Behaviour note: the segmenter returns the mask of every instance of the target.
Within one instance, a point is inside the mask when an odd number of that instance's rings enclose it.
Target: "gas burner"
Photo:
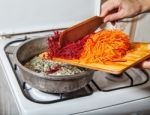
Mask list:
[[[78,98],[91,95],[93,92],[92,87],[91,89],[90,85],[85,86],[85,87],[73,92],[65,93],[50,93],[41,91],[35,88],[34,88],[28,84],[24,82],[23,85],[22,89],[24,93],[25,96],[30,100],[36,103],[41,103],[43,104],[52,103],[64,101],[70,99]]]
[[[112,74],[107,74],[105,77],[106,79],[114,82],[124,82],[129,80],[127,76],[126,78],[126,75],[123,73],[118,75]]]

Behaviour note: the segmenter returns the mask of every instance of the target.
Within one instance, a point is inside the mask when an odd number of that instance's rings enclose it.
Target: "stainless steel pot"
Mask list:
[[[23,75],[23,78],[25,82],[38,89],[45,92],[56,93],[62,93],[71,92],[79,89],[83,87],[88,84],[91,80],[93,76],[94,71],[93,70],[89,70],[85,72],[83,72],[79,74],[62,76],[49,75],[45,75],[38,73],[35,72],[25,67],[24,64],[32,58],[37,55],[47,50],[48,48],[48,43],[47,39],[49,38],[44,37],[46,38],[38,38],[29,40],[20,45],[16,50],[14,54],[14,58],[17,65],[20,69]]]

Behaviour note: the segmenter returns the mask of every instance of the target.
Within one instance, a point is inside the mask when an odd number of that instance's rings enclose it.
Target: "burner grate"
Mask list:
[[[134,80],[129,73],[125,72],[123,73],[126,74],[126,75],[130,81],[130,84],[128,85],[115,88],[108,89],[104,89],[100,88],[94,80],[91,81],[96,87],[99,91],[108,92],[117,90],[131,87],[139,86],[144,84],[148,82],[149,80],[149,75],[147,71],[143,69],[140,69],[140,71],[145,75],[141,77],[145,77],[145,80],[144,80],[139,83],[135,83],[134,85]]]
[[[69,93],[60,93],[56,94],[46,93],[47,94],[52,95],[56,97],[56,99],[52,99],[51,101],[51,99],[48,101],[43,101],[35,99],[30,95],[28,89],[25,88],[26,83],[24,81],[24,85],[22,89],[22,90],[26,98],[27,98],[31,101],[37,103],[44,104],[48,104],[52,103],[61,102],[67,100],[78,98],[85,97],[86,96],[90,96],[93,92],[92,87],[91,89],[90,85],[88,85],[81,89],[77,91]],[[80,93],[78,92],[82,91],[82,93]]]

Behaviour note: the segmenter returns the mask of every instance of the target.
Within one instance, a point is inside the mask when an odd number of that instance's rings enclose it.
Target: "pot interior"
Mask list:
[[[47,40],[48,38],[46,37],[44,38],[40,38],[32,40],[25,42],[25,44],[24,44],[19,47],[17,52],[16,53],[17,58],[19,62],[23,65],[27,62],[32,58],[37,55],[45,51],[47,51],[48,47],[48,40]]]
[[[16,61],[19,66],[20,67],[27,72],[38,75],[38,76],[47,77],[45,78],[50,78],[54,77],[54,79],[64,79],[62,78],[73,79],[73,78],[76,79],[82,77],[82,76],[90,74],[90,73],[94,71],[87,69],[85,71],[85,68],[78,67],[76,68],[80,69],[77,73],[73,74],[67,73],[65,75],[63,74],[55,75],[57,74],[47,74],[46,72],[46,75],[40,74],[36,72],[32,69],[32,70],[27,67],[23,66],[28,62],[34,57],[48,50],[48,37],[44,37],[46,38],[39,38],[30,40],[24,43],[20,46],[18,48],[16,52],[16,53],[15,57],[17,61]],[[55,77],[58,76],[63,76],[59,78],[57,78]],[[71,68],[70,72],[72,70]],[[81,69],[81,73],[80,71]]]

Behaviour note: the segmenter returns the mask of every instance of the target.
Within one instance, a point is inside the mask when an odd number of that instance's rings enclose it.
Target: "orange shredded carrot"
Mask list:
[[[126,53],[129,49],[130,45],[128,35],[119,30],[103,30],[91,35],[89,39],[88,39],[84,45],[83,50],[81,54],[80,60],[89,63],[103,63],[107,61],[112,61],[117,59],[121,59]]]
[[[49,57],[48,52],[44,52],[38,55],[38,57],[40,57],[42,59],[47,59],[45,60],[49,59]]]

